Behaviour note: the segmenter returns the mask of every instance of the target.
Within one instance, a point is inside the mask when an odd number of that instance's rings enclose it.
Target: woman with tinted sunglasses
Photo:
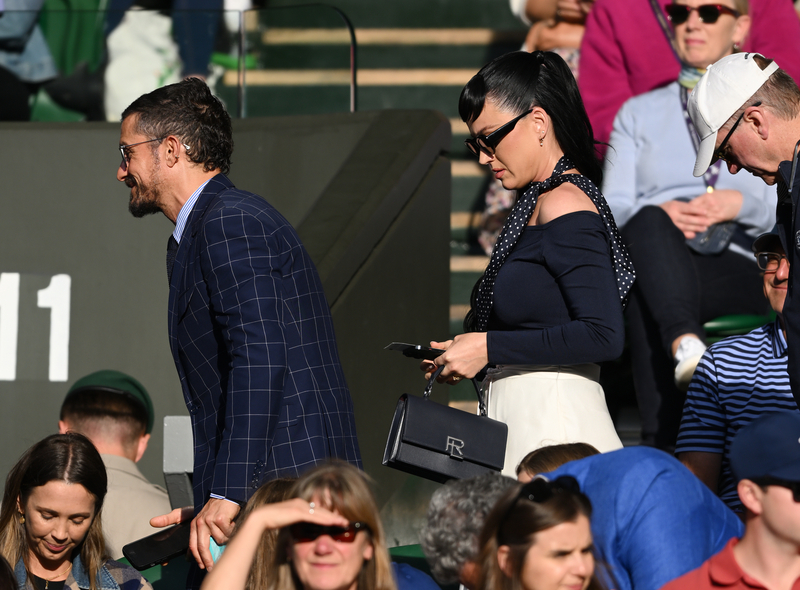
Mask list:
[[[524,485],[514,487],[500,499],[486,520],[480,539],[481,588],[485,590],[600,590],[604,588],[595,575],[595,563],[590,522],[592,508],[589,499],[581,492],[575,479],[565,475],[551,482],[539,477]]]
[[[488,415],[509,425],[504,473],[511,476],[522,456],[544,444],[586,442],[605,452],[621,446],[606,405],[596,363],[620,356],[624,340],[622,304],[635,277],[609,208],[597,188],[603,176],[589,123],[574,78],[562,58],[552,52],[510,53],[493,60],[468,82],[460,96],[459,111],[471,134],[466,143],[481,164],[488,166],[506,189],[518,190],[519,198],[503,228],[487,269],[473,290],[472,305],[464,324],[467,332],[450,341],[432,343],[433,347],[447,349],[443,355],[421,367],[428,372],[436,365],[445,367],[439,379],[451,383],[475,376],[487,369],[483,390],[488,392]]]
[[[293,487],[290,500],[266,505],[253,511],[239,527],[219,561],[207,575],[202,586],[203,590],[236,590],[245,588],[249,570],[264,530],[279,530],[276,548],[270,557],[272,571],[276,572],[265,588],[271,590],[395,590],[391,566],[377,507],[364,474],[350,464],[332,463],[319,466],[302,476]]]
[[[751,26],[747,0],[678,0],[666,6],[674,31],[676,50],[683,64],[678,81],[628,100],[617,114],[606,158],[604,192],[618,222],[638,273],[628,312],[633,376],[642,422],[643,442],[668,449],[675,445],[683,404],[683,394],[704,351],[704,322],[730,314],[764,314],[767,310],[758,269],[749,250],[754,238],[773,227],[775,191],[749,174],[730,175],[723,162],[718,162],[700,179],[692,175],[698,140],[685,108],[690,93],[708,65],[733,52],[743,43]]]

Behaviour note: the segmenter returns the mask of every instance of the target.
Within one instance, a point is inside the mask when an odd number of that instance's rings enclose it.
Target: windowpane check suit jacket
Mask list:
[[[212,493],[244,503],[261,482],[281,476],[295,476],[329,457],[337,457],[361,467],[352,403],[340,364],[330,312],[317,271],[294,229],[282,215],[259,196],[236,189],[227,177],[219,173],[207,183],[190,214],[176,254],[170,283],[168,316],[170,345],[192,422],[194,441],[194,504],[197,513]]]

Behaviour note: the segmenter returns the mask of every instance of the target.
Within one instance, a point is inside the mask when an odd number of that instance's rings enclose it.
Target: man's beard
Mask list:
[[[148,215],[162,212],[160,204],[160,179],[156,172],[156,167],[155,165],[151,178],[152,180],[150,186],[146,186],[137,182],[136,180],[130,177],[125,180],[126,185],[131,189],[131,193],[129,203],[129,212],[136,218],[141,218]],[[137,194],[134,198],[134,188],[137,188]]]
[[[156,200],[152,199],[147,200],[141,197],[147,196],[150,191],[144,192],[140,186],[138,199],[134,202],[133,191],[131,194],[131,198],[129,202],[129,212],[136,218],[140,218],[152,214],[160,213],[161,209]]]

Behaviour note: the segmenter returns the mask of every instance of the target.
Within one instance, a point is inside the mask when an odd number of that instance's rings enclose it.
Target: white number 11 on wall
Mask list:
[[[71,276],[64,274],[59,274],[51,277],[49,286],[37,291],[37,307],[50,309],[49,358],[48,381],[63,382],[68,380]],[[0,273],[0,381],[12,381],[16,380],[19,312],[20,273]]]

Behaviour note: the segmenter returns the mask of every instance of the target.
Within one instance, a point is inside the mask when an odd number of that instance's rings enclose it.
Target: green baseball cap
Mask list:
[[[75,382],[68,392],[65,401],[78,391],[99,390],[123,395],[144,407],[147,417],[146,433],[151,433],[154,425],[154,410],[152,401],[146,389],[138,380],[122,372],[113,370],[101,370],[88,375]]]

